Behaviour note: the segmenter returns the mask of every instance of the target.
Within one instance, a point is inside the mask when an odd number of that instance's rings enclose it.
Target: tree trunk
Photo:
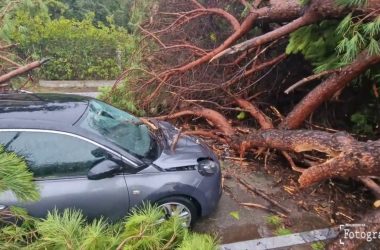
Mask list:
[[[329,159],[321,164],[317,164],[303,171],[299,179],[300,187],[306,187],[323,180],[335,177],[354,177],[372,175],[380,175],[380,140],[376,141],[360,142],[356,140],[346,133],[340,133],[332,134],[320,131],[296,130],[282,130],[274,129],[272,130],[258,131],[257,133],[249,135],[248,137],[243,139],[237,138],[234,144],[242,145],[246,149],[251,147],[268,148],[272,148],[286,151],[303,152],[315,150],[326,154]]]

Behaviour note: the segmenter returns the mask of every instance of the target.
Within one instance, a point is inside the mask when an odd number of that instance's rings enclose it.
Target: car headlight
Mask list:
[[[208,176],[212,175],[216,173],[218,169],[218,164],[212,160],[208,159],[203,159],[199,161],[198,162],[198,169],[199,173],[203,175]]]

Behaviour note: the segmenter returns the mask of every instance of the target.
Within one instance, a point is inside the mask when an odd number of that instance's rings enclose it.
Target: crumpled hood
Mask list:
[[[217,158],[213,152],[199,139],[195,137],[185,135],[181,135],[176,145],[174,152],[171,150],[171,146],[175,137],[175,135],[179,133],[179,130],[169,123],[164,121],[160,121],[155,123],[155,125],[159,126],[162,132],[164,139],[164,148],[160,156],[152,163],[163,169],[168,169],[178,167],[191,166],[198,165],[198,158],[210,158],[217,161]]]

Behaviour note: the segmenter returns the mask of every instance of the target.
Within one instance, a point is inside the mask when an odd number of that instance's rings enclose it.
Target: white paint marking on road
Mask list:
[[[272,237],[253,240],[237,242],[233,243],[225,244],[220,247],[221,250],[261,250],[274,249],[278,248],[304,244],[336,238],[339,233],[339,228],[325,228],[327,229],[322,229],[310,231],[281,236]]]

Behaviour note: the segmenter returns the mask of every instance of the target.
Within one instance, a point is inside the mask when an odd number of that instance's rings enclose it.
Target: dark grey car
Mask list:
[[[0,193],[0,209],[15,205],[23,207],[33,216],[44,217],[50,209],[79,208],[89,219],[101,216],[114,220],[124,217],[132,207],[139,205],[145,200],[161,205],[167,216],[177,214],[184,218],[184,225],[188,226],[200,216],[209,215],[216,207],[221,194],[221,170],[215,154],[197,138],[181,135],[174,151],[170,149],[178,130],[169,123],[153,121],[158,129],[153,132],[136,117],[97,100],[73,95],[51,94],[8,94],[0,96],[0,143],[6,150],[15,152],[26,160],[40,190],[41,198],[38,202],[20,203],[11,192]]]

